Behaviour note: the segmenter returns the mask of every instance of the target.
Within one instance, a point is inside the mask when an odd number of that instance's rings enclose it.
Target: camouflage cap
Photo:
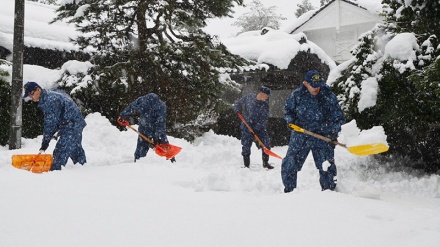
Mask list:
[[[311,70],[307,72],[305,76],[305,79],[312,87],[316,88],[321,87],[325,85],[323,81],[322,82],[322,78],[321,73],[315,70]]]

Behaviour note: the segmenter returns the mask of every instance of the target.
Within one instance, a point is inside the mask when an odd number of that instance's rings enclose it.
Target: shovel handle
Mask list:
[[[117,120],[118,124],[119,124],[124,127],[128,127],[134,131],[146,141],[152,145],[152,147],[159,156],[164,156],[168,159],[171,159],[179,153],[182,148],[166,143],[156,145],[153,141],[137,130],[131,126],[127,120],[120,117]]]
[[[327,142],[347,148],[345,144],[340,143],[336,141],[332,141],[331,139],[315,133],[311,132],[300,127],[294,124],[288,124],[288,127],[292,129],[297,132],[304,133],[310,135]]]
[[[257,141],[261,147],[268,149],[265,146],[253,130],[248,124],[245,120],[243,116],[239,113],[237,113],[238,116],[248,129]]]
[[[156,148],[156,146],[154,142],[150,139],[131,126],[127,120],[120,117],[117,120],[118,124],[119,124],[123,127],[127,127],[133,130],[134,131],[145,140],[150,143],[153,147],[154,148]]]
[[[313,133],[293,124],[288,124],[288,127],[298,132],[304,133],[315,137],[325,141],[345,148],[350,152],[356,155],[360,156],[376,154],[382,153],[388,151],[389,148],[388,145],[381,143],[367,144],[356,146],[352,146],[348,147],[344,144],[340,143],[336,141],[333,141],[329,138]]]
[[[265,146],[256,134],[248,124],[245,120],[243,116],[239,113],[237,113],[238,116],[245,125],[249,130],[254,137],[255,139],[263,149],[264,153],[266,153],[266,154],[277,158],[282,159],[282,157],[271,151],[267,148]]]

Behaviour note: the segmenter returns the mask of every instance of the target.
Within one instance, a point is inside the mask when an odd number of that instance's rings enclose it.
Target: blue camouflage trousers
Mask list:
[[[137,146],[134,155],[135,159],[134,160],[136,163],[136,160],[146,156],[150,148],[150,144],[149,142],[145,140],[139,135],[137,141]],[[152,138],[153,134],[151,133],[145,133],[144,135],[151,140],[158,144],[168,143],[167,136],[163,134],[158,136],[161,138],[156,139],[158,140]],[[141,129],[141,128],[139,128],[139,129],[142,134]]]
[[[134,155],[135,157],[135,162],[138,158],[139,159],[146,156],[148,152],[150,147],[150,143],[145,140],[140,136],[138,136],[137,145]]]
[[[281,175],[283,183],[285,187],[284,192],[290,192],[297,187],[297,174],[301,169],[310,151],[311,151],[314,159],[315,166],[319,171],[320,177],[319,181],[323,191],[327,189],[334,190],[336,185],[334,178],[337,174],[337,172],[334,160],[334,145],[316,138],[300,133],[295,133],[293,132],[291,136],[288,150],[285,157],[282,162],[281,169]],[[324,171],[322,165],[326,160],[331,164],[327,171]]]
[[[252,143],[256,141],[254,137],[250,131],[245,127],[241,127],[241,134],[242,134],[241,138],[242,150],[242,156],[250,156]],[[253,130],[264,145],[265,145],[267,149],[270,149],[270,139],[268,134],[266,130],[258,131]],[[263,154],[264,156],[264,152],[263,150]]]
[[[86,163],[86,158],[85,153],[82,147],[82,132],[83,128],[67,128],[59,131],[59,139],[57,143],[53,152],[53,162],[51,170],[61,170],[61,166],[65,166],[67,162],[69,157],[71,158],[74,164],[78,163],[82,164]]]

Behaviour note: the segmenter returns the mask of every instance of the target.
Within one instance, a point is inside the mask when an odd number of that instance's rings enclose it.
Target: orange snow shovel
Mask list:
[[[166,143],[156,145],[154,142],[141,133],[130,125],[128,121],[119,117],[117,121],[120,125],[124,127],[128,127],[134,131],[145,140],[152,145],[153,149],[154,149],[156,154],[163,157],[166,157],[167,160],[174,158],[181,150],[183,148]]]
[[[38,173],[47,172],[51,169],[53,159],[51,154],[25,154],[23,155],[12,155],[12,166],[16,167],[16,168],[25,170],[30,171],[34,173]]]
[[[266,148],[262,142],[256,134],[248,124],[245,120],[243,116],[239,113],[237,113],[238,116],[245,125],[249,130],[254,137],[255,139],[258,143],[263,149],[264,153],[267,153],[265,154],[281,159],[283,158],[270,150]]]
[[[361,156],[376,154],[377,154],[388,151],[389,147],[386,145],[382,143],[366,144],[365,145],[353,146],[348,147],[344,144],[334,141],[333,143],[331,139],[309,131],[302,128],[296,125],[292,124],[288,124],[288,127],[294,130],[295,131],[307,134],[315,137],[327,142],[344,147],[345,148],[350,152],[356,155]]]

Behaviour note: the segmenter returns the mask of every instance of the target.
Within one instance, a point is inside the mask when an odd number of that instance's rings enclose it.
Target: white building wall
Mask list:
[[[358,43],[358,39],[361,34],[373,28],[376,24],[381,22],[380,17],[371,13],[368,11],[348,3],[335,1],[334,3],[328,6],[293,32],[295,33],[304,32],[309,40],[321,47],[335,62],[340,63],[349,60],[352,56],[350,52],[354,46]]]

